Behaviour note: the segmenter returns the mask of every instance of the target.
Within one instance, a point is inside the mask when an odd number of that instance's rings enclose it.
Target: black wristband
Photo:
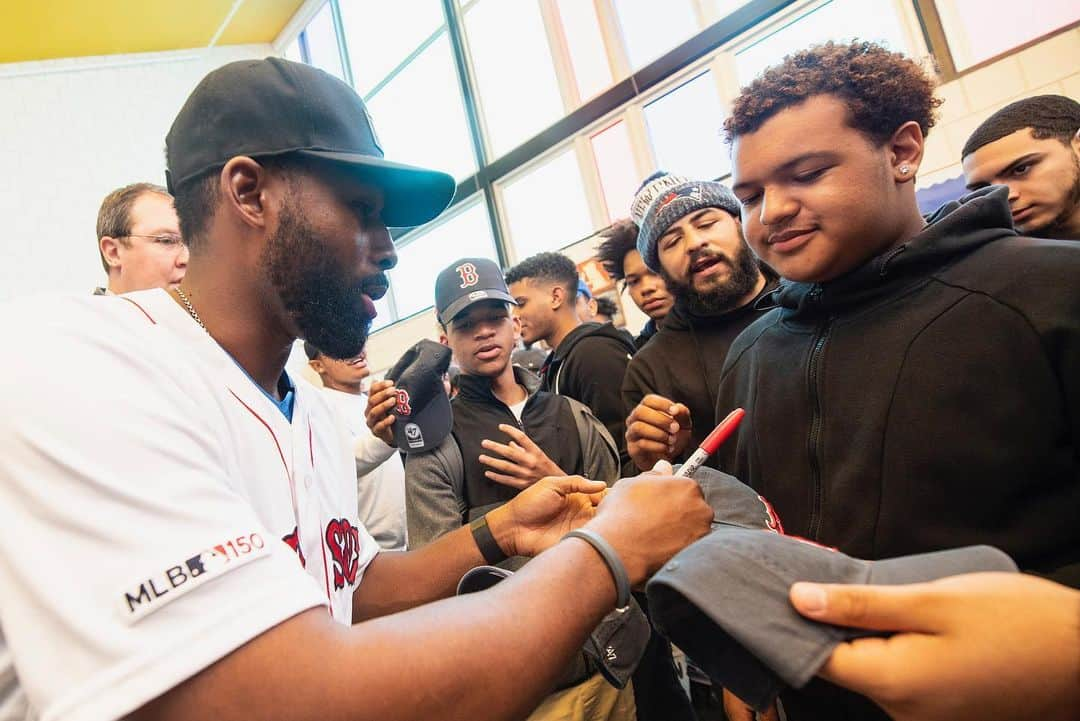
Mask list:
[[[579,528],[566,534],[563,538],[575,537],[586,541],[598,552],[605,562],[615,581],[617,595],[616,604],[616,609],[622,610],[629,606],[631,597],[631,590],[629,578],[625,568],[614,549],[604,538],[595,532],[584,528]]]
[[[469,524],[473,537],[486,563],[490,565],[495,565],[509,558],[498,544],[487,523],[486,516],[481,516]]]

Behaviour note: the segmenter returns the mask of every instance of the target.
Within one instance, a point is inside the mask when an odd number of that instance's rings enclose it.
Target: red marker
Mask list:
[[[740,424],[745,415],[744,409],[737,408],[727,415],[704,440],[693,454],[680,468],[674,475],[678,477],[690,477],[712,455],[716,452],[723,443],[730,437]]]

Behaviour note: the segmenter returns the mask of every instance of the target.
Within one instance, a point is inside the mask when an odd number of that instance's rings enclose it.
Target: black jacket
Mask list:
[[[490,379],[464,374],[460,377],[461,391],[451,404],[454,413],[452,432],[439,446],[427,452],[407,455],[405,464],[408,543],[410,549],[417,549],[512,499],[519,491],[490,480],[483,474],[487,467],[479,463],[478,456],[487,452],[479,445],[483,439],[506,440],[498,428],[499,423],[517,425],[554,461],[566,472],[612,483],[618,478],[614,442],[585,405],[539,390],[539,381],[528,371],[514,366],[515,378],[530,394],[523,409],[520,423],[506,405],[492,393]]]
[[[857,557],[876,559],[979,543],[1000,547],[1022,567],[1076,587],[1080,585],[1080,244],[1017,237],[1012,228],[1006,188],[993,188],[942,208],[920,235],[828,285],[786,284],[773,296],[780,306],[753,324],[732,344],[721,380],[719,408],[742,405],[748,420],[721,451],[722,465],[771,500],[788,532],[828,544]],[[790,718],[878,718],[871,706],[828,687],[818,695],[812,690],[784,701]]]
[[[625,414],[619,391],[628,362],[636,350],[629,334],[609,324],[590,323],[582,324],[569,333],[549,356],[542,370],[542,389],[573,398],[588,406],[605,426],[618,446],[621,466],[627,461],[625,434]]]
[[[748,325],[766,312],[755,307],[757,300],[776,286],[775,276],[769,270],[765,288],[755,300],[731,312],[708,316],[693,315],[681,300],[676,303],[653,338],[630,361],[621,387],[624,415],[628,416],[647,394],[654,393],[687,405],[691,413],[692,425],[691,442],[685,452],[676,462],[684,461],[716,425],[716,401],[723,361],[732,342]]]
[[[634,339],[635,347],[639,350],[658,332],[659,327],[655,320],[650,318],[645,324],[639,334]]]

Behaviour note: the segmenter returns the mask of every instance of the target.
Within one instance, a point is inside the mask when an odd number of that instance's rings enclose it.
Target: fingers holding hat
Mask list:
[[[396,418],[391,412],[395,406],[397,398],[394,383],[388,380],[382,380],[372,384],[365,413],[366,423],[373,434],[388,445],[393,445],[393,436],[392,427]]]

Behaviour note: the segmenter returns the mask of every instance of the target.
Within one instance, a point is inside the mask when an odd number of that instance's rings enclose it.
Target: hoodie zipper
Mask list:
[[[822,460],[821,456],[822,420],[821,397],[818,389],[821,359],[830,333],[833,320],[830,316],[818,329],[815,335],[808,364],[807,380],[811,409],[811,421],[808,442],[808,449],[811,484],[813,495],[808,530],[808,537],[817,541],[820,532],[823,491],[821,475]],[[821,288],[816,288],[812,293],[812,299],[816,302],[820,300]]]

